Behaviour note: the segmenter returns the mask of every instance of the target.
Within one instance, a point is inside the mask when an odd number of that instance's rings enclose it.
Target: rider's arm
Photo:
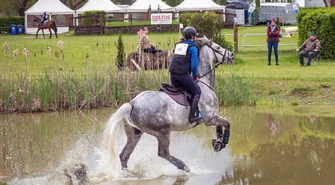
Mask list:
[[[194,77],[198,76],[198,48],[195,46],[191,46],[189,49],[189,50],[191,57],[191,64],[192,76]]]

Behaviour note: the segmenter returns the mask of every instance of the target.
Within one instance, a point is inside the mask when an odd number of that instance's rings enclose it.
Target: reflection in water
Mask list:
[[[64,174],[65,168],[70,176],[74,165],[83,164],[87,167],[88,178],[91,184],[107,185],[114,184],[154,185],[158,184],[167,185],[188,185],[245,184],[279,184],[310,185],[321,184],[327,185],[335,184],[335,165],[333,161],[335,157],[335,122],[335,118],[310,115],[297,116],[281,114],[279,110],[275,113],[257,113],[255,108],[234,107],[224,109],[221,113],[230,120],[232,133],[230,142],[224,150],[218,153],[212,152],[211,139],[215,137],[215,127],[199,126],[186,132],[176,132],[172,134],[170,150],[175,156],[183,160],[192,170],[191,175],[179,170],[169,163],[157,156],[157,142],[155,138],[148,135],[144,135],[129,160],[129,170],[136,175],[131,178],[124,175],[120,169],[111,169],[109,163],[109,156],[108,151],[100,147],[100,139],[105,123],[113,111],[109,109],[93,110],[85,112],[69,112],[34,114],[0,115],[0,182],[6,181],[10,184],[64,184],[67,178]],[[125,137],[120,137],[119,152],[124,145]]]

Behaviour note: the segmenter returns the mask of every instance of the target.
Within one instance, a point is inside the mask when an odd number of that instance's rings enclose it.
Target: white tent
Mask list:
[[[69,32],[70,20],[74,15],[74,10],[71,9],[58,0],[39,0],[39,1],[35,3],[32,7],[25,11],[25,29],[27,34],[35,34],[37,30],[37,28],[36,23],[33,23],[33,17],[34,15],[38,16],[42,16],[44,11],[47,11],[49,21],[50,20],[54,20],[56,23],[58,29],[58,33]]]
[[[224,10],[224,7],[220,5],[217,4],[211,0],[184,0],[182,3],[173,8],[174,10],[179,11],[200,11],[217,10]]]
[[[151,11],[157,11],[158,9],[158,8],[162,10],[165,9],[169,9],[172,7],[168,5],[160,0],[138,0],[132,4],[127,10],[129,12],[147,12],[149,8],[149,6],[151,7]]]
[[[76,11],[78,15],[79,14],[83,14],[86,11],[102,10],[106,12],[110,12],[121,11],[122,9],[117,6],[110,0],[89,0],[85,5]]]

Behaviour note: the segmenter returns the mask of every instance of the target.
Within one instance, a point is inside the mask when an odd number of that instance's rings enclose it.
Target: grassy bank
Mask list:
[[[58,48],[56,39],[35,39],[33,35],[0,36],[1,46],[6,41],[10,48],[9,54],[0,53],[1,111],[41,111],[67,109],[92,108],[106,106],[117,106],[124,102],[129,100],[141,91],[149,89],[157,90],[162,82],[169,82],[167,70],[136,72],[117,72],[115,63],[117,35],[89,36],[77,36],[67,33],[59,36],[64,43],[63,51]],[[293,44],[293,46],[279,46],[279,66],[267,66],[267,52],[265,36],[251,36],[246,38],[248,44],[261,45],[244,49],[244,35],[248,33],[262,33],[267,28],[262,26],[258,27],[239,27],[239,52],[235,54],[235,64],[230,66],[221,66],[217,71],[217,92],[222,105],[259,105],[274,106],[308,104],[319,105],[335,105],[334,61],[322,59],[317,66],[305,67],[299,67],[298,55],[295,51],[297,40],[296,36],[281,39],[281,44]],[[178,38],[178,33],[164,34],[149,33],[152,42],[158,45],[160,49],[171,49]],[[135,50],[138,40],[137,35],[123,35],[126,55]],[[233,30],[228,29],[223,31],[231,42]],[[23,54],[23,48],[28,49],[30,57],[26,58]],[[12,57],[13,49],[18,49],[19,53],[18,57]],[[47,47],[51,47],[51,55],[47,53]]]

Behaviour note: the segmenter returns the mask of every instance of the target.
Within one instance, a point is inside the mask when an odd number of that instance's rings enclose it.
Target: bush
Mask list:
[[[84,18],[83,19],[83,25],[93,25],[98,23],[99,21],[100,23],[100,16],[97,16],[97,18],[95,21],[95,16],[93,15],[97,15],[102,14],[105,16],[105,12],[102,10],[97,10],[95,11],[86,11],[84,12],[84,16],[88,16]]]
[[[116,64],[118,68],[118,70],[124,70],[125,56],[124,50],[124,46],[122,38],[122,35],[119,35],[118,41],[117,44],[117,51],[118,49],[117,53]]]
[[[24,25],[24,17],[0,17],[0,27],[7,27],[9,28],[11,24],[20,24]]]
[[[335,13],[334,9],[316,8],[302,8],[297,16],[297,20],[299,33],[299,39],[298,44],[301,45],[309,36],[309,32],[314,32],[319,40],[321,45],[321,52],[322,58],[329,59],[335,59],[335,43],[331,41],[335,40],[335,27],[334,23],[335,19]]]
[[[254,11],[251,15],[252,22],[250,23],[253,25],[257,25],[260,21],[259,22],[260,8],[258,7],[256,7]]]
[[[183,27],[189,26],[193,26],[198,32],[200,36],[205,35],[209,38],[211,38],[219,33],[220,33],[221,27],[220,20],[220,16],[217,14],[213,12],[209,12],[207,13],[185,13],[181,14],[179,18],[180,22],[185,26]]]
[[[9,31],[11,23],[12,24],[19,24],[24,25],[24,17],[0,17],[0,31],[7,31],[5,32]]]
[[[216,36],[213,37],[213,42],[217,43],[218,44],[222,47],[230,51],[233,51],[233,47],[232,43],[231,43],[227,41],[226,40],[224,36],[220,35]]]

